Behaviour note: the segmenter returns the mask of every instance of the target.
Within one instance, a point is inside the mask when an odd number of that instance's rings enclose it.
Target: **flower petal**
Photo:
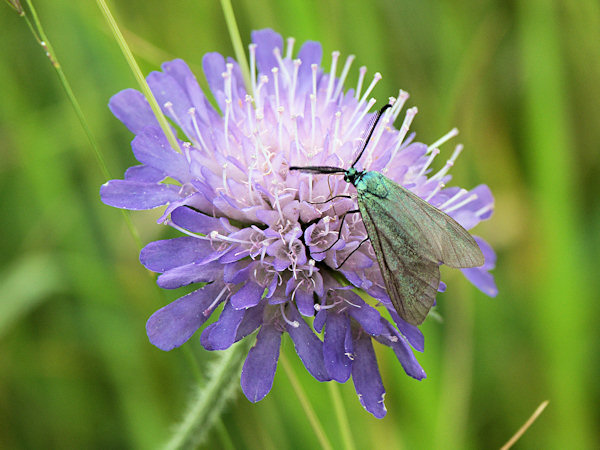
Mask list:
[[[382,319],[385,324],[389,334],[376,337],[376,340],[383,344],[392,348],[402,366],[407,374],[408,375],[418,380],[426,378],[426,373],[417,361],[411,348],[407,341],[400,335],[398,333],[390,323]]]
[[[276,329],[272,324],[265,324],[261,328],[257,336],[256,343],[250,350],[243,366],[241,376],[241,383],[242,389],[246,397],[252,402],[256,402],[261,400],[268,394],[271,389],[277,365],[281,340],[281,332]]]
[[[140,253],[140,262],[148,269],[152,271],[161,273],[177,267],[195,262],[213,252],[210,241],[194,238],[190,236],[185,236],[177,238],[155,241],[150,243],[143,248]]]
[[[185,206],[174,209],[171,213],[171,219],[175,224],[188,230],[194,233],[208,234],[212,231],[224,232],[226,229],[222,220],[194,210]]]
[[[138,166],[133,166],[127,169],[124,175],[125,180],[153,183],[158,183],[163,180],[167,177],[163,172],[155,168],[144,165],[136,165]]]
[[[180,182],[184,183],[190,178],[189,169],[189,165],[182,153],[177,153],[171,146],[160,128],[150,127],[146,127],[136,136],[132,142],[132,150],[137,160],[146,165],[162,171]]]
[[[177,267],[166,271],[159,276],[156,283],[163,289],[174,289],[194,283],[203,282],[210,282],[223,277],[223,266],[218,262],[213,262],[203,265],[193,263]]]
[[[474,268],[461,269],[462,272],[469,281],[485,294],[491,297],[494,297],[499,293],[493,275],[488,272],[495,267],[496,259],[496,254],[490,245],[484,240],[477,236],[473,236],[484,254],[485,262],[483,266]]]
[[[112,96],[109,102],[109,109],[132,133],[136,134],[142,130],[145,126],[152,125],[159,125],[147,101],[142,93],[133,89],[126,89]]]
[[[289,319],[294,321],[298,324],[297,328],[286,322],[286,329],[293,341],[297,353],[308,371],[319,381],[327,381],[331,379],[324,364],[323,353],[323,343],[314,333],[298,312],[296,308],[293,304],[289,304],[287,311],[289,315]]]
[[[185,343],[208,318],[214,309],[208,310],[223,288],[223,283],[213,283],[176,300],[155,312],[147,321],[146,328],[149,339],[151,343],[162,350],[168,351]]]
[[[245,314],[245,310],[238,310],[231,306],[231,302],[227,302],[217,322],[210,325],[201,333],[201,344],[208,350],[223,350],[229,348],[235,341],[237,330]]]
[[[408,341],[414,349],[420,352],[424,352],[424,337],[422,333],[417,326],[408,323],[402,319],[400,317],[393,307],[389,304],[388,311],[396,324],[400,332]]]
[[[351,292],[345,292],[344,295],[350,297],[349,301],[353,304],[359,306],[357,307],[352,306],[347,310],[349,315],[359,322],[363,329],[368,333],[375,336],[380,334],[385,330],[381,323],[381,315],[376,309],[367,304],[357,295]]]
[[[174,185],[149,183],[137,181],[121,180],[111,180],[102,186],[100,192],[102,201],[107,205],[119,208],[133,210],[144,210],[158,207],[179,199],[179,187]]]
[[[327,314],[323,347],[324,362],[327,370],[332,379],[342,383],[346,382],[350,377],[352,370],[352,361],[349,357],[352,353],[352,347],[351,340],[347,336],[351,334],[350,319],[347,315],[334,313]],[[346,343],[348,343],[350,348],[347,348]]]
[[[243,318],[237,330],[235,341],[238,341],[249,335],[254,332],[257,328],[263,324],[264,320],[264,315],[265,303],[263,302],[256,306],[246,310]]]
[[[282,52],[283,46],[283,39],[280,34],[277,33],[271,29],[263,29],[261,30],[253,31],[251,34],[252,42],[257,44],[256,51],[256,62],[259,72],[268,76],[271,77],[271,68],[279,66],[273,52],[275,48],[278,48],[280,52]]]
[[[384,404],[384,399],[385,391],[378,368],[376,357],[371,341],[371,337],[365,334],[361,334],[358,338],[354,340],[354,359],[352,363],[352,376],[356,391],[363,407],[377,418],[381,418],[385,416],[387,411]]]
[[[246,309],[257,305],[260,301],[264,292],[264,288],[253,282],[249,281],[231,297],[230,301],[233,307],[237,309]]]

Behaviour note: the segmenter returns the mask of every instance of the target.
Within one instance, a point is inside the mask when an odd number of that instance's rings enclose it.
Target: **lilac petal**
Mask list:
[[[147,321],[146,328],[150,342],[161,350],[167,351],[180,346],[188,340],[207,319],[214,308],[208,310],[223,288],[223,283],[213,283],[176,300],[155,312]]]
[[[109,102],[109,107],[113,114],[122,122],[123,122],[130,131],[135,134],[139,133],[145,126],[152,125],[159,125],[147,101],[142,93],[133,89],[126,89],[112,96]]]
[[[374,350],[372,345],[370,336],[363,333],[358,338],[354,340],[354,359],[352,363],[352,376],[356,391],[363,407],[377,418],[383,418],[387,413],[384,403],[385,390],[380,375]]]
[[[290,303],[287,311],[289,315],[289,319],[296,322],[299,326],[295,327],[286,322],[286,328],[293,341],[297,353],[308,371],[319,381],[328,381],[331,379],[324,364],[323,353],[323,342],[317,337],[298,312],[294,305]]]
[[[265,307],[265,303],[263,302],[252,308],[247,309],[241,322],[237,330],[235,340],[236,342],[251,334],[262,324],[264,320],[263,315]]]
[[[200,265],[192,263],[174,268],[166,271],[157,278],[157,283],[161,288],[168,289],[175,289],[187,285],[200,282],[210,282],[223,277],[223,265],[218,262],[212,262],[204,265]]]
[[[102,201],[106,204],[114,207],[132,210],[144,210],[158,207],[179,199],[179,187],[174,185],[149,183],[137,181],[121,180],[110,180],[101,187],[100,193]]]
[[[329,311],[326,309],[320,309],[317,313],[313,322],[313,326],[314,330],[318,333],[321,333],[327,319],[327,318]]]
[[[208,350],[223,350],[228,348],[234,343],[238,327],[245,314],[245,310],[238,310],[232,307],[230,302],[228,302],[221,313],[218,321],[208,326],[201,334],[201,344]]]
[[[138,181],[152,183],[158,183],[166,178],[166,175],[161,171],[152,167],[147,166],[143,165],[136,165],[138,166],[133,166],[127,169],[124,175],[124,179],[132,181]]]
[[[347,355],[352,354],[351,339],[347,340],[347,335],[351,334],[350,319],[347,315],[343,314],[329,313],[327,316],[323,347],[324,362],[327,370],[332,379],[342,383],[346,382],[350,377],[352,369],[352,361]],[[346,348],[346,342],[350,343],[350,348]]]
[[[149,74],[146,79],[149,86],[162,109],[164,114],[172,118],[183,130],[188,135],[193,133],[194,129],[192,123],[192,118],[188,112],[193,106],[189,97],[183,87],[170,75],[162,72],[155,71]],[[169,104],[168,108],[164,105]]]
[[[235,264],[229,264],[225,265],[224,270],[223,278],[225,282],[235,284],[239,284],[247,281],[250,276],[250,274],[256,266],[257,263],[254,262],[248,263],[245,261]],[[247,264],[244,266],[242,265]]]
[[[223,223],[220,218],[215,218],[187,207],[186,205],[175,209],[171,213],[171,220],[177,225],[194,233],[208,234],[212,231],[225,232],[226,230]]]
[[[256,61],[259,72],[268,76],[271,77],[271,68],[279,66],[273,52],[276,47],[281,52],[283,48],[283,40],[281,36],[271,29],[263,29],[261,30],[253,31],[251,34],[252,42],[257,44],[256,51]]]
[[[206,255],[213,252],[210,241],[198,239],[190,236],[185,236],[177,238],[155,241],[150,243],[143,248],[140,253],[140,262],[148,269],[155,272],[164,272],[173,268],[198,261]]]
[[[240,289],[232,296],[230,301],[233,307],[237,309],[246,309],[257,305],[260,301],[264,292],[264,288],[253,282],[249,281]]]
[[[375,336],[381,334],[384,330],[384,329],[381,323],[381,315],[376,309],[367,304],[357,295],[347,291],[345,295],[350,297],[349,301],[353,304],[359,307],[351,306],[348,309],[348,314],[358,322],[359,322],[363,329],[368,333]]]
[[[243,392],[250,402],[257,402],[261,400],[268,394],[271,389],[277,365],[281,340],[281,332],[276,329],[272,324],[265,324],[261,328],[257,336],[256,343],[250,350],[243,366],[241,376],[241,384]]]
[[[484,255],[485,261],[482,267],[461,269],[466,278],[474,285],[484,293],[491,297],[494,297],[499,293],[493,276],[488,271],[494,268],[496,263],[496,254],[490,245],[485,240],[475,235],[474,238],[478,244]]]
[[[407,375],[419,380],[426,378],[426,374],[425,372],[416,359],[408,342],[401,336],[397,332],[390,323],[382,319],[390,335],[383,335],[376,337],[376,340],[383,344],[392,348]]]
[[[132,149],[136,159],[140,162],[163,172],[183,183],[189,179],[189,165],[182,153],[178,153],[172,149],[164,134],[160,128],[146,127],[142,132],[138,134],[132,142]]]
[[[300,313],[305,316],[309,317],[313,317],[315,314],[314,303],[314,299],[313,292],[307,292],[300,288],[296,290],[295,297],[296,304]]]
[[[396,324],[400,332],[408,341],[414,349],[420,352],[424,352],[424,337],[422,333],[417,326],[408,323],[401,319],[397,312],[390,306],[388,309],[388,311]]]
[[[226,65],[224,57],[220,54],[215,52],[211,52],[204,55],[202,62],[204,72],[210,89],[218,103],[222,107],[223,94],[218,95],[224,91],[225,83],[222,75],[226,70]]]
[[[315,41],[306,41],[302,46],[298,54],[298,57],[302,62],[299,68],[298,78],[299,88],[299,92],[307,91],[311,84],[312,80],[312,63],[320,67],[322,56],[322,48],[320,43]]]

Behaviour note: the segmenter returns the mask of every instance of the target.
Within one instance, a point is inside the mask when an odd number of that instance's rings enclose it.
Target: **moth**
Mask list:
[[[387,292],[394,308],[403,320],[414,325],[421,325],[433,305],[440,282],[440,263],[455,268],[479,267],[485,263],[483,253],[469,232],[448,215],[402,186],[376,171],[357,170],[355,166],[362,156],[381,116],[392,105],[387,104],[379,111],[361,150],[349,169],[330,166],[290,166],[290,170],[319,174],[344,174],[344,180],[356,187],[358,210],[350,210],[343,216],[338,233],[340,233],[346,214],[360,213],[377,259]]]

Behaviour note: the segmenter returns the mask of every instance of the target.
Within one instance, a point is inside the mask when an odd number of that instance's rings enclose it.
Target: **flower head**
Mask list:
[[[258,329],[255,346],[249,351],[240,380],[245,394],[252,402],[262,399],[271,389],[283,333],[289,334],[304,365],[317,380],[344,382],[352,377],[362,405],[377,418],[385,415],[383,387],[372,343],[373,339],[393,349],[407,374],[419,380],[426,376],[412,352],[423,350],[423,337],[418,328],[403,321],[391,306],[372,247],[368,243],[357,248],[367,235],[359,214],[348,215],[340,231],[341,214],[355,208],[355,198],[330,198],[356,191],[339,176],[314,175],[289,170],[289,166],[318,165],[350,167],[363,140],[375,100],[367,98],[381,76],[377,74],[367,83],[365,67],[360,68],[357,88],[345,90],[344,83],[354,57],[347,58],[338,76],[339,53],[334,51],[328,72],[321,67],[322,48],[317,42],[305,42],[294,59],[294,39],[288,39],[285,49],[281,36],[269,29],[253,32],[250,50],[252,84],[247,92],[237,62],[212,52],[203,58],[204,71],[218,110],[210,104],[187,65],[180,59],[163,64],[161,72],[153,72],[146,78],[163,111],[180,131],[179,151],[172,150],[141,92],[129,89],[114,95],[109,105],[114,114],[136,135],[131,147],[140,165],[127,169],[124,180],[111,180],[100,189],[104,203],[134,211],[168,205],[159,220],[181,231],[182,237],[149,243],[139,257],[145,267],[160,274],[157,283],[167,290],[198,282],[205,285],[155,312],[147,322],[149,340],[162,350],[170,350],[186,342],[222,303],[219,319],[204,329],[199,340],[209,350],[225,349]],[[431,175],[430,165],[439,149],[413,141],[414,135],[406,136],[417,108],[408,109],[399,131],[392,126],[409,95],[401,90],[379,124],[361,161],[361,168],[381,172],[450,215],[468,229],[492,215],[493,199],[485,184],[470,190],[444,187],[451,178],[447,173],[461,150],[459,145],[441,171]],[[468,279],[487,294],[495,295],[495,284],[488,270],[493,267],[495,255],[489,245],[477,238],[487,260],[484,267],[463,270]],[[355,291],[359,289],[374,301],[367,303]],[[393,322],[383,317],[386,310]],[[336,270],[352,251],[353,255]]]

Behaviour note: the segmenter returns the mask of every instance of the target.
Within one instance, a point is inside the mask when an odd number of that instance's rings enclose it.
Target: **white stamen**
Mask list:
[[[437,209],[443,210],[456,201],[465,194],[469,192],[465,189],[460,189],[456,194],[441,205]]]
[[[273,77],[275,90],[275,94],[276,108],[279,108],[281,104],[280,105],[279,86],[279,79],[278,74],[279,70],[277,67],[273,67],[271,70]]]
[[[334,154],[337,151],[338,145],[342,143],[339,137],[340,124],[341,120],[341,111],[336,111],[335,115],[334,130],[333,137],[332,150]]]
[[[419,173],[416,177],[417,178],[423,176],[435,158],[440,152],[439,148],[434,148],[431,152],[429,157],[425,164]]]
[[[494,205],[493,204],[489,204],[476,211],[475,215],[479,217],[483,215],[492,210]]]
[[[212,310],[219,302],[221,298],[228,289],[228,288],[229,287],[225,286],[218,295],[208,308],[206,308],[203,312],[204,317],[209,316]]]
[[[359,102],[359,104],[363,104],[368,96],[371,92],[377,83],[382,79],[382,75],[378,72],[374,74],[372,82],[364,93]]]
[[[477,194],[471,194],[471,195],[462,201],[457,204],[445,209],[444,212],[449,213],[456,210],[477,199],[478,198]]]
[[[395,121],[399,115],[406,102],[409,97],[409,95],[406,91],[400,90],[399,89],[399,93],[395,103],[394,104],[392,109],[393,113],[393,121]]]
[[[208,148],[205,143],[199,128],[198,123],[196,117],[196,109],[192,106],[188,111],[188,113],[191,117],[193,128],[194,128],[199,145],[204,151],[208,152]]]
[[[311,157],[314,155],[315,142],[316,124],[316,103],[317,99],[316,96],[311,94],[310,96],[311,114],[311,145],[308,156]]]
[[[300,286],[305,280],[300,280],[300,281],[294,289],[291,296],[291,301],[293,301],[295,300],[295,296],[296,292]]]
[[[282,303],[281,302],[280,307],[281,314],[285,322],[289,325],[295,328],[298,328],[300,324],[299,323],[298,321],[294,320],[295,321],[290,321],[286,316],[284,310],[284,303]]]
[[[286,59],[290,59],[292,58],[293,50],[295,42],[295,38],[291,37],[288,37],[287,39],[286,58]]]
[[[256,88],[253,96],[255,100],[255,110],[259,113],[261,113],[262,109],[262,104],[260,96],[260,92],[262,87],[269,81],[268,77],[265,75],[261,75],[259,83]]]
[[[333,87],[336,76],[337,64],[340,53],[339,51],[332,51],[332,59],[329,77],[327,89],[326,94],[326,98],[325,103],[329,102],[331,98],[333,91]]]
[[[412,107],[407,110],[405,116],[404,120],[400,128],[397,138],[397,142],[392,153],[390,160],[391,161],[394,159],[401,146],[413,120],[418,111],[417,107]]]
[[[294,70],[292,78],[292,83],[291,87],[289,91],[289,103],[290,115],[293,115],[295,110],[294,108],[296,88],[299,70],[300,65],[302,63],[300,59],[295,59],[293,62]]]
[[[439,183],[438,183],[436,187],[425,199],[428,202],[443,188],[445,187],[445,184],[441,182]]]
[[[273,51],[273,53],[284,76],[288,84],[290,83],[291,79],[290,75],[285,66],[284,62],[281,57],[280,49],[276,46]]]
[[[360,96],[365,76],[367,71],[367,67],[362,65],[359,69],[359,76],[356,89],[355,95],[355,99],[358,100]]]
[[[429,146],[428,147],[428,152],[435,148],[438,148],[443,144],[452,138],[458,135],[459,132],[457,128],[454,128],[451,130],[435,142]]]
[[[334,92],[332,98],[335,101],[340,95],[343,89],[344,83],[349,72],[352,63],[355,58],[355,55],[349,55],[346,59],[346,61]]]
[[[253,43],[249,45],[250,65],[251,85],[252,95],[255,99],[257,95],[256,88],[256,50],[257,44]]]
[[[313,64],[311,65],[312,77],[312,94],[316,96],[317,94],[317,80],[318,66],[317,64]]]
[[[450,158],[446,163],[443,168],[430,178],[430,180],[435,180],[444,177],[453,165],[463,148],[463,144],[458,144]]]
[[[349,121],[352,124],[350,128],[344,132],[344,136],[343,139],[350,135],[357,125],[361,124],[363,119],[376,102],[377,101],[373,98],[369,100],[369,101],[358,118],[354,120],[354,117],[359,109],[355,109]]]

